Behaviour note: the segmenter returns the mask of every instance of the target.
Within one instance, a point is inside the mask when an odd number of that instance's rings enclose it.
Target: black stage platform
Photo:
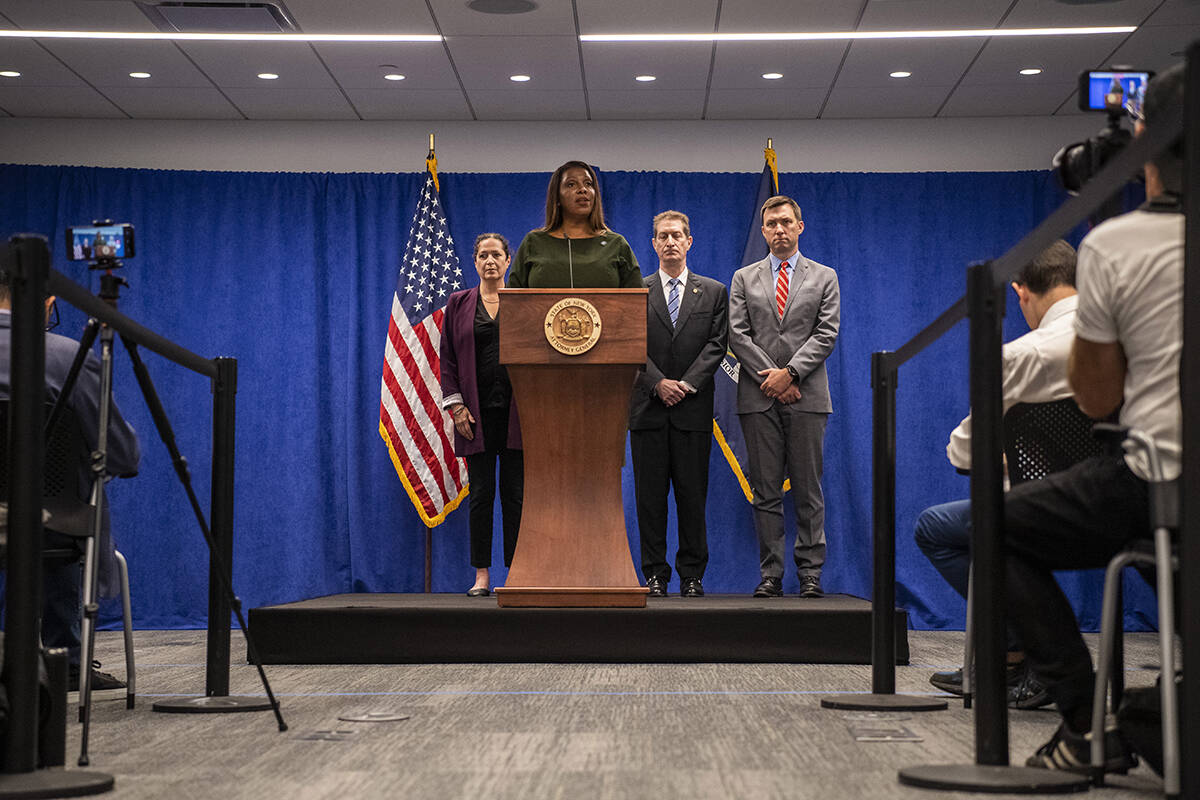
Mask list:
[[[456,594],[341,594],[249,610],[249,626],[264,664],[536,663],[541,662],[657,663],[759,662],[866,664],[871,662],[870,603],[848,595],[830,595],[819,599],[769,598],[711,595],[701,598],[648,598],[646,609],[497,608],[495,597],[471,598]],[[908,664],[907,613],[895,610],[897,664]]]

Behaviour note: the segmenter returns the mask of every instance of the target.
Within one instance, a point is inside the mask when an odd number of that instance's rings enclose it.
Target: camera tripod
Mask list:
[[[80,679],[80,720],[82,726],[79,766],[87,766],[91,710],[91,666],[98,610],[96,581],[98,558],[97,548],[104,518],[104,485],[107,479],[108,426],[112,413],[113,328],[93,318],[89,318],[74,359],[55,405],[46,421],[46,432],[53,430],[78,379],[79,374],[97,338],[101,341],[99,415],[96,450],[91,453],[90,466],[92,477],[90,530],[85,542],[83,581],[82,585],[83,615],[81,630]],[[141,392],[187,496],[209,550],[212,573],[216,574],[246,641],[249,659],[256,667],[267,697],[266,704],[257,698],[209,697],[190,699],[177,703],[166,702],[155,704],[155,710],[192,712],[273,710],[280,732],[288,730],[245,622],[240,600],[233,591],[231,567],[217,547],[194,490],[187,461],[178,450],[172,428],[136,344],[122,334],[121,338],[130,357]],[[116,309],[121,285],[129,286],[126,280],[112,272],[122,264],[114,259],[101,259],[88,268],[102,271],[99,298]]]

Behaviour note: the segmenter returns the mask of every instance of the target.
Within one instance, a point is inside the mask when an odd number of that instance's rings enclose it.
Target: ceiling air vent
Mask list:
[[[170,32],[199,33],[288,33],[301,32],[297,24],[282,2],[223,2],[216,0],[189,2],[185,0],[164,0],[160,2],[133,1],[159,30]]]

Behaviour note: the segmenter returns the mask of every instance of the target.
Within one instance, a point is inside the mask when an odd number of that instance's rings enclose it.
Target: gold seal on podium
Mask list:
[[[567,355],[579,355],[591,349],[599,340],[601,332],[601,318],[596,308],[586,300],[576,297],[562,299],[554,304],[547,313],[545,319],[545,336],[550,345],[556,350]]]

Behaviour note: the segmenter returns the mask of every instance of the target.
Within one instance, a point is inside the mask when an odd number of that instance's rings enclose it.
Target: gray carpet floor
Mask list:
[[[270,712],[209,715],[152,713],[150,704],[163,697],[204,693],[203,631],[141,631],[136,633],[138,704],[131,712],[120,699],[97,702],[90,742],[91,768],[116,776],[116,789],[106,797],[138,799],[235,798],[726,798],[951,798],[980,796],[909,788],[897,783],[897,769],[919,764],[974,762],[973,714],[952,700],[949,711],[884,715],[922,738],[920,742],[858,742],[847,712],[821,709],[819,700],[829,693],[866,691],[870,685],[869,666],[729,664],[659,665],[494,664],[378,666],[271,666],[266,669],[290,730],[280,734]],[[931,695],[928,674],[960,664],[963,635],[957,632],[911,632],[912,665],[897,668],[897,691]],[[1012,763],[1020,763],[1052,733],[1058,716],[1044,710],[1009,712]],[[1162,783],[1144,766],[1089,794],[1110,799],[1160,797]],[[1132,633],[1127,642],[1127,685],[1147,685],[1154,680],[1155,636]],[[255,670],[244,663],[244,646],[235,630],[231,694],[263,695]],[[100,633],[97,651],[106,671],[124,674],[120,633]],[[398,712],[410,718],[391,722],[339,722],[339,717],[363,712]],[[73,770],[81,731],[73,716],[68,732],[68,762]]]

